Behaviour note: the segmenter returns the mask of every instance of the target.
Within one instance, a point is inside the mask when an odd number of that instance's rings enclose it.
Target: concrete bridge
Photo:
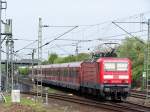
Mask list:
[[[16,60],[15,59],[14,64],[21,65],[32,65],[32,59],[23,59],[21,60]],[[38,64],[38,60],[36,58],[33,62],[34,65],[37,65]],[[2,64],[6,64],[6,60],[2,60],[1,62]]]

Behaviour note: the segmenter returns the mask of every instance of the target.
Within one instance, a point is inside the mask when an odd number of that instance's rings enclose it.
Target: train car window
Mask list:
[[[53,77],[55,75],[54,72],[54,67],[52,70]]]
[[[76,77],[78,77],[79,73],[78,69],[76,69]]]
[[[53,75],[53,69],[50,69],[50,73],[52,77]]]
[[[63,70],[63,77],[65,77],[65,67]]]
[[[57,76],[57,69],[55,69],[55,76]]]
[[[57,71],[57,75],[58,77],[60,72],[58,71],[60,71],[58,67]]]
[[[72,77],[72,68],[70,68],[70,77]]]
[[[68,76],[70,77],[71,72],[69,67],[68,72]]]
[[[60,68],[60,72],[59,76],[63,75],[62,74],[62,68]]]
[[[52,76],[52,72],[51,69],[48,69],[47,72],[49,73],[46,73],[50,76]]]
[[[65,78],[66,74],[66,68],[62,69],[64,70],[64,75],[63,75]]]
[[[55,76],[57,76],[57,69],[55,69]]]
[[[71,77],[73,77],[74,73],[74,69],[72,67],[71,73]]]
[[[55,76],[55,69],[53,69],[53,76]]]
[[[73,71],[72,74],[74,78],[76,75],[76,68],[73,68]]]
[[[51,67],[50,72],[51,70],[51,76],[53,76],[53,69]]]
[[[64,76],[67,77],[68,70],[67,69],[66,67],[64,73],[65,73]]]
[[[73,77],[73,68],[71,68],[71,77]]]

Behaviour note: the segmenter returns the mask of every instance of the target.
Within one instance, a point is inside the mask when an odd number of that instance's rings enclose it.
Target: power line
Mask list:
[[[87,42],[92,41],[94,40],[80,40],[68,39],[56,39],[58,40],[71,41],[83,42]]]
[[[144,14],[150,14],[150,11],[145,11],[147,12],[139,13],[129,16],[125,17],[116,19],[114,20],[113,21],[124,20],[122,19],[126,20],[124,19],[134,18],[138,16],[140,17],[140,14],[146,15]],[[112,20],[107,20],[109,21],[105,21],[100,23],[87,25],[75,25],[80,27],[83,26],[96,26],[100,25],[111,22]]]
[[[18,52],[24,49],[33,44],[37,42],[37,40],[35,40],[35,41],[31,43],[20,49],[15,51],[16,52]]]
[[[114,22],[111,22],[118,27],[125,32],[132,37],[133,37],[137,40],[143,44],[145,43],[139,39],[131,33],[127,31],[123,28]]]
[[[117,37],[123,36],[128,34],[124,33],[122,34],[115,35],[102,37],[104,38],[107,39],[105,38]],[[148,30],[145,30],[141,31],[129,32],[129,33],[133,34],[131,33],[136,33],[145,32]],[[97,38],[99,39],[95,39],[98,40],[102,38]]]
[[[58,39],[68,33],[77,28],[79,26],[75,26],[75,27],[65,32],[59,36],[48,42],[41,46],[39,47],[43,47]]]
[[[70,53],[66,50],[60,46],[58,45],[55,46],[64,52],[70,55],[72,54]]]
[[[56,26],[48,25],[44,25],[41,27],[65,27],[63,28],[68,27],[77,27],[75,26],[58,26],[54,25]]]

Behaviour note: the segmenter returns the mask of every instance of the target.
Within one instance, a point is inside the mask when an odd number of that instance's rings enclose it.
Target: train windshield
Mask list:
[[[104,66],[105,71],[127,71],[128,69],[128,63],[126,62],[106,62],[105,61]]]

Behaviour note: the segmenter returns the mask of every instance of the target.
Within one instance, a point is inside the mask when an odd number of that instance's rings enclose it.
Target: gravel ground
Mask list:
[[[146,100],[146,103],[144,99],[135,98],[133,97],[129,97],[128,96],[127,101],[140,104],[143,105],[150,107],[150,102],[147,102]]]
[[[45,107],[49,109],[53,109],[53,111],[51,112],[55,111],[53,112],[112,112],[114,111],[110,111],[106,110],[93,107],[90,107],[85,105],[81,105],[77,104],[64,101],[57,100],[53,99],[49,99],[49,105]],[[50,112],[52,111],[47,111]]]
[[[74,103],[72,103],[64,101],[53,99],[49,99],[49,104],[47,105],[43,105],[43,109],[42,110],[38,109],[35,110],[35,109],[30,106],[25,106],[18,104],[13,104],[10,106],[9,107],[9,108],[4,106],[3,104],[0,104],[0,112],[112,112],[114,111],[110,111],[103,109],[93,107],[85,106],[87,105],[82,105]],[[31,96],[27,95],[22,95],[20,96],[25,97],[29,99],[34,99]]]

